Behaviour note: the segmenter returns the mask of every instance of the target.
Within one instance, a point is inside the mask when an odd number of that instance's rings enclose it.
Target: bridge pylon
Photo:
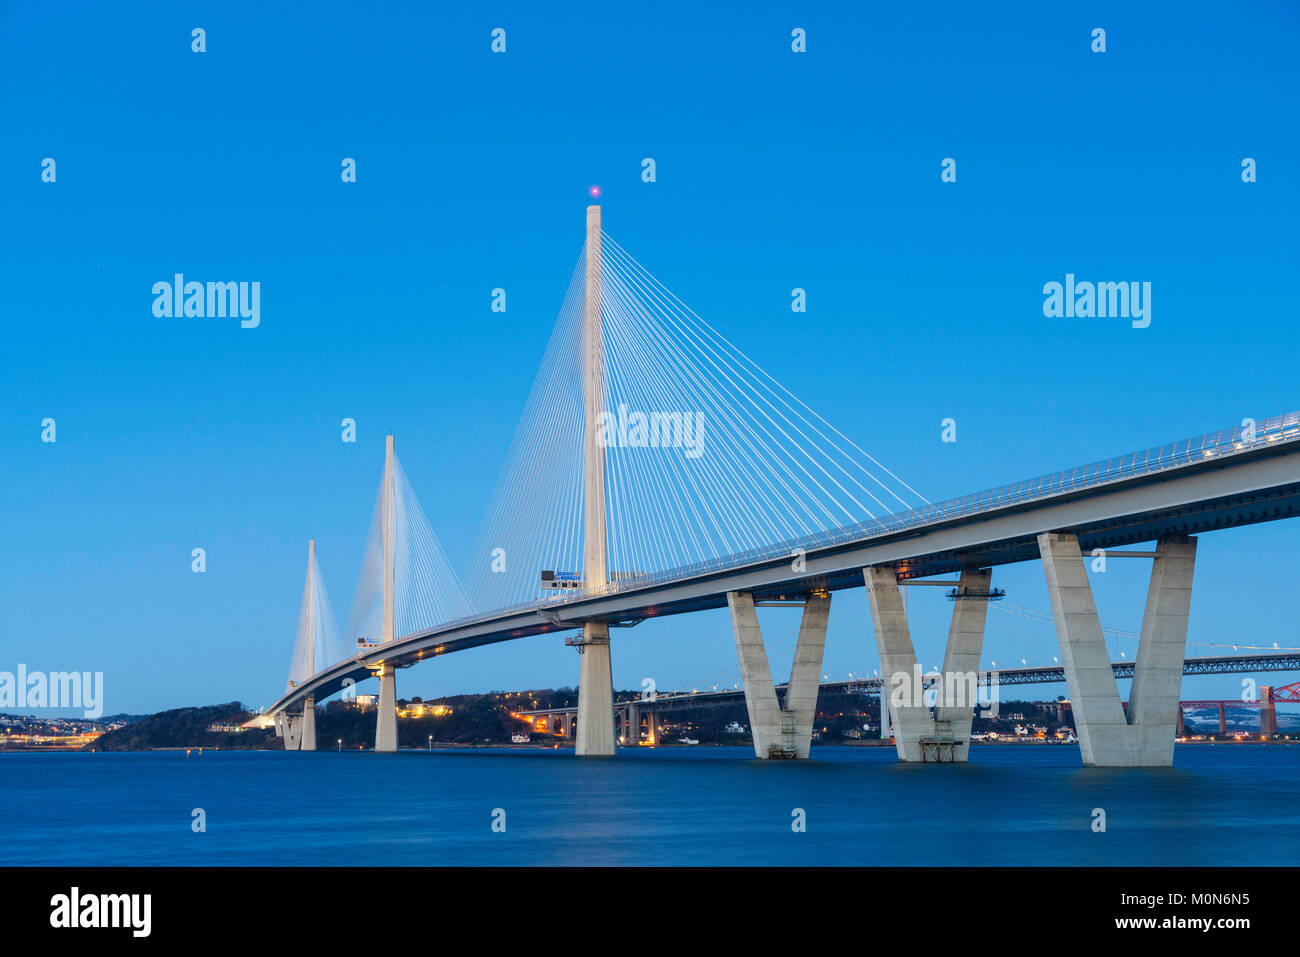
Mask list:
[[[755,754],[759,758],[809,758],[829,615],[830,593],[812,594],[804,601],[802,618],[783,709],[777,697],[752,593],[734,591],[727,594]]]
[[[315,648],[318,623],[315,619],[318,597],[315,592],[315,585],[318,575],[316,567],[315,541],[310,539],[308,547],[308,563],[302,615],[299,628],[301,640],[305,641],[303,669],[303,678],[309,678],[315,674]],[[276,717],[275,727],[277,736],[284,739],[286,750],[316,750],[315,707],[315,696],[307,696],[300,713],[279,713]],[[295,684],[291,676],[290,688]],[[296,672],[291,667],[291,675]]]
[[[978,664],[984,636],[988,602],[991,591],[991,569],[964,569],[954,593],[954,607],[942,671],[937,685],[934,715],[927,704],[896,570],[890,566],[874,566],[863,569],[881,666],[882,738],[887,724],[892,721],[896,753],[902,762],[967,762],[978,680]]]
[[[382,591],[382,625],[381,644],[391,644],[395,637],[395,612],[394,608],[396,524],[395,511],[395,437],[389,434],[386,438],[385,468],[383,483],[382,510],[383,572]],[[380,683],[377,711],[375,748],[376,752],[396,752],[398,748],[397,709],[395,669],[390,662],[380,662],[375,673]]]
[[[1077,536],[1069,532],[1047,532],[1037,537],[1083,762],[1087,766],[1170,766],[1173,758],[1197,539],[1175,534],[1157,541],[1127,712],[1121,703]]]
[[[583,581],[587,594],[600,594],[608,580],[606,524],[605,451],[599,439],[599,423],[605,400],[602,279],[601,206],[587,206],[585,269],[585,314],[583,340],[584,470],[583,474],[584,520]],[[612,756],[615,752],[611,651],[608,623],[591,621],[584,623],[580,651],[580,677],[575,753],[579,756]]]
[[[314,696],[309,696],[305,700],[302,715],[300,750],[316,751],[315,704]],[[306,605],[307,622],[306,673],[308,677],[315,674],[315,628],[314,613],[316,596],[312,594]],[[308,570],[308,589],[312,589],[315,581],[315,539],[309,541]]]

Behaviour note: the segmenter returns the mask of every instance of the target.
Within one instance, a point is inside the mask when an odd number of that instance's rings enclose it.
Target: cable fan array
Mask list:
[[[601,258],[604,406],[596,431],[604,456],[609,573],[614,582],[663,572],[857,523],[924,503],[922,496],[807,406],[679,300],[605,233]],[[576,573],[583,565],[583,419],[584,246],[483,523],[467,575],[476,608],[486,611],[561,595],[540,578],[543,571]]]
[[[915,490],[818,415],[674,296],[607,234],[602,234],[600,261],[601,340],[598,351],[603,377],[603,406],[593,426],[603,465],[609,579],[618,582],[666,572],[790,541],[910,508],[925,501]],[[564,598],[564,587],[582,586],[584,526],[584,366],[587,248],[582,247],[466,569],[468,595],[450,566],[398,462],[393,458],[394,632],[398,638],[477,612]],[[347,634],[349,638],[381,639],[384,562],[384,483],[380,484]],[[336,640],[318,644],[312,659],[295,647],[294,676],[310,662],[318,671],[353,651]],[[313,602],[322,600],[323,586],[310,592]]]
[[[573,571],[581,568],[583,527],[583,455],[584,417],[582,381],[582,354],[586,249],[581,250],[556,321],[489,504],[486,517],[479,530],[465,578],[477,610],[488,611],[554,595],[541,592],[541,571]]]
[[[336,619],[316,560],[314,547],[309,550],[309,563],[289,672],[290,681],[299,684],[321,669],[341,659],[344,655],[343,644]]]
[[[394,636],[398,638],[469,614],[470,603],[429,523],[399,462],[393,457]],[[348,630],[349,636],[379,641],[382,636],[382,616],[384,565],[384,484],[382,480],[374,508]]]

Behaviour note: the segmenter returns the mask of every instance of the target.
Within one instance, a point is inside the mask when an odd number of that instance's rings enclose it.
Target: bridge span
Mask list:
[[[604,589],[586,588],[568,596],[473,616],[363,650],[288,690],[269,710],[272,714],[296,709],[309,697],[320,700],[384,668],[402,669],[432,658],[493,643],[576,630],[589,618],[617,627],[655,618],[725,606],[729,592],[750,593],[755,602],[803,600],[813,594],[857,586],[868,567],[893,567],[899,582],[969,567],[985,567],[1041,559],[1037,536],[1045,529],[1073,528],[1079,550],[1107,549],[1111,558],[1124,556],[1117,546],[1295,517],[1300,499],[1300,413],[1278,418],[1250,444],[1234,440],[1237,429],[1197,438],[930,506],[926,509],[775,546],[766,552],[665,575],[609,583]],[[793,571],[800,557],[803,571]]]
[[[437,623],[398,634],[395,581],[410,550],[402,547],[404,489],[390,436],[376,517],[375,573],[382,594],[373,634],[342,660],[303,670],[269,710],[290,748],[314,742],[314,703],[367,676],[381,679],[376,749],[396,750],[396,671],[432,658],[489,644],[563,632],[581,632],[577,751],[584,756],[614,752],[610,630],[657,618],[728,607],[758,756],[807,756],[831,597],[844,588],[866,587],[883,676],[905,682],[917,665],[899,586],[935,575],[958,573],[944,674],[976,672],[994,569],[1013,562],[1042,561],[1085,765],[1170,764],[1198,534],[1295,517],[1300,509],[1300,412],[1274,416],[941,502],[917,505],[843,524],[812,521],[813,530],[785,537],[755,534],[750,548],[715,551],[708,559],[630,572],[611,567],[631,529],[656,520],[646,501],[628,510],[619,491],[655,479],[608,439],[606,399],[629,373],[618,349],[624,323],[672,301],[600,228],[600,208],[588,209],[587,241],[568,299],[577,324],[548,351],[548,361],[568,362],[576,368],[573,441],[553,468],[581,478],[572,512],[557,512],[553,523],[563,546],[544,543],[527,552],[525,573],[555,593],[480,611],[434,616]],[[831,481],[802,464],[802,476],[774,451],[770,462],[740,448],[727,474],[758,477],[768,485],[728,494],[709,490],[726,477],[714,464],[702,466],[694,494],[683,480],[678,501],[656,487],[657,501],[699,518],[701,538],[765,518],[787,495],[811,516],[822,504],[809,487],[834,500],[846,487],[810,450],[799,448]],[[1083,558],[1099,550],[1108,557],[1151,560],[1150,582],[1128,712],[1121,706]],[[950,745],[954,760],[965,760],[971,703],[955,701],[931,710],[916,702],[890,708],[900,761],[920,760],[923,748],[936,741]],[[791,679],[784,697],[776,693],[757,616],[764,604],[798,604],[804,609]],[[534,448],[513,481],[547,484]],[[848,440],[817,418],[813,431],[842,454]],[[672,460],[672,470],[709,461],[693,446]],[[652,529],[644,532],[660,555],[679,553]],[[313,607],[316,572],[310,571],[304,608]],[[542,564],[554,556],[575,554],[575,565]],[[306,643],[311,646],[320,622],[309,614]],[[505,497],[511,517],[531,506]],[[636,349],[653,355],[653,338],[643,338]],[[786,409],[812,422],[778,394]],[[1153,541],[1155,550],[1131,549]]]

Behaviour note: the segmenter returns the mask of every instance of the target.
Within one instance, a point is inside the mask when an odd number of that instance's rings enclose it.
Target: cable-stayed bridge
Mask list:
[[[481,645],[555,632],[581,632],[577,753],[614,754],[610,631],[652,618],[726,606],[729,610],[757,755],[807,757],[832,593],[843,588],[866,587],[883,676],[899,679],[889,707],[900,760],[937,753],[965,760],[973,701],[961,698],[965,677],[977,673],[994,567],[1015,562],[1042,561],[1084,763],[1104,765],[1169,764],[1172,755],[1197,539],[1204,532],[1294,517],[1300,500],[1300,412],[1276,416],[934,504],[811,410],[700,318],[601,230],[599,207],[591,206],[584,245],[477,540],[462,589],[402,472],[391,436],[344,652],[340,649],[312,552],[288,691],[269,709],[289,747],[314,748],[314,702],[369,676],[381,679],[376,750],[397,750],[396,671],[427,659]],[[1122,706],[1087,577],[1085,554],[1150,559],[1151,579],[1127,712]],[[952,624],[942,671],[955,691],[934,708],[905,694],[917,662],[899,587],[954,571]],[[764,604],[798,604],[804,612],[786,695],[778,699],[756,613]],[[1154,551],[1124,548],[1155,541]]]

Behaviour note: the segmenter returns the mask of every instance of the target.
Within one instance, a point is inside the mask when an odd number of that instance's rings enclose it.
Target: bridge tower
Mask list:
[[[301,713],[280,712],[275,719],[276,736],[284,738],[284,750],[316,750],[315,703],[314,695],[304,699]],[[315,673],[314,657],[316,632],[315,609],[316,603],[315,584],[318,574],[315,563],[315,540],[309,540],[308,561],[303,607],[303,617],[299,622],[300,634],[306,638],[304,670],[308,679]],[[288,686],[293,687],[292,677]]]
[[[315,701],[314,696],[308,696],[304,701],[302,717],[302,732],[300,750],[309,751],[316,751]],[[315,593],[309,595],[306,605],[307,612],[307,640],[305,673],[309,677],[315,674],[314,654],[315,648],[315,632],[314,607],[316,603]],[[315,539],[309,541],[308,558],[308,589],[313,590],[316,577]]]
[[[386,439],[386,449],[381,512],[383,552],[382,610],[382,627],[381,644],[388,644],[394,641],[395,542],[396,530],[394,485],[395,479],[395,451],[394,436],[388,435]],[[381,683],[378,701],[375,751],[394,752],[398,750],[395,668],[391,662],[381,660],[375,673]]]
[[[584,522],[583,579],[586,594],[600,594],[608,580],[606,525],[605,451],[598,439],[598,423],[605,401],[603,325],[601,206],[591,205],[586,210],[585,311],[583,343],[584,467]],[[583,624],[575,753],[580,756],[609,756],[615,753],[611,654],[608,623],[589,621]]]

